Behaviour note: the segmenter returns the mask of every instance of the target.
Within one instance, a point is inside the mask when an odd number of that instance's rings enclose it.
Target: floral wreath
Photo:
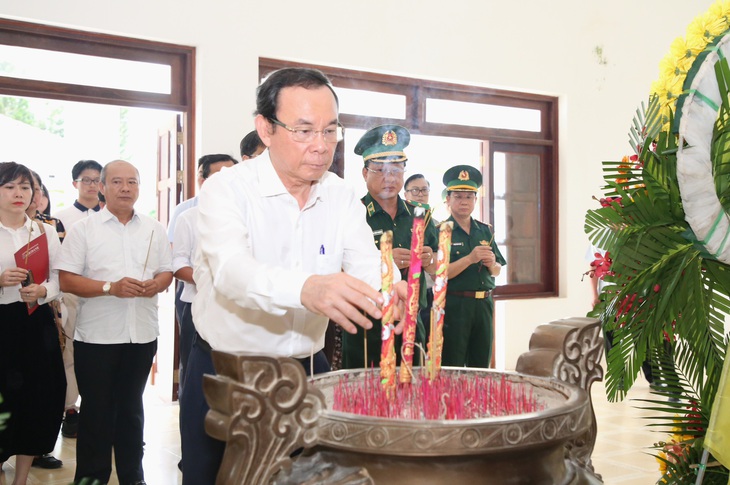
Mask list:
[[[716,189],[728,175],[726,165],[730,164],[722,146],[714,146],[715,136],[723,137],[719,140],[720,145],[727,136],[723,133],[729,120],[723,117],[723,112],[727,111],[728,81],[723,75],[716,75],[716,70],[728,72],[728,64],[726,56],[730,54],[730,35],[723,34],[716,43],[711,44],[703,59],[697,59],[698,68],[693,78],[688,78],[689,87],[681,105],[679,128],[679,144],[677,156],[677,174],[685,212],[685,218],[692,228],[699,241],[713,257],[725,263],[730,263],[730,219],[727,214],[728,210],[721,202],[722,193],[718,193]]]
[[[695,483],[701,470],[706,483],[728,483],[729,450],[719,446],[718,417],[730,415],[730,410],[712,404],[730,400],[730,385],[721,380],[728,340],[723,324],[730,311],[730,66],[730,0],[719,1],[689,25],[686,37],[674,41],[668,54],[660,63],[660,78],[653,83],[648,105],[639,108],[628,137],[637,154],[619,161],[603,161],[605,184],[601,208],[587,212],[585,228],[592,243],[610,254],[610,259],[600,262],[604,281],[614,284],[605,286],[599,303],[590,314],[601,319],[606,330],[613,333],[613,347],[607,351],[607,392],[610,400],[622,399],[636,380],[643,362],[650,361],[653,373],[653,399],[644,400],[646,408],[669,417],[652,425],[675,438],[656,445],[665,483]],[[702,454],[705,449],[713,453],[709,460]]]

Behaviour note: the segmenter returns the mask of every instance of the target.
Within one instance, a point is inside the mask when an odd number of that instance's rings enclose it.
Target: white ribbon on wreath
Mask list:
[[[717,44],[717,49],[709,53],[703,61],[691,83],[688,94],[683,104],[679,128],[679,146],[677,156],[677,176],[686,220],[702,245],[721,262],[730,264],[730,217],[724,211],[717,196],[713,176],[713,166],[711,158],[711,149],[713,130],[721,100],[714,67],[720,59],[719,50],[724,57],[730,57],[730,34],[726,34]]]

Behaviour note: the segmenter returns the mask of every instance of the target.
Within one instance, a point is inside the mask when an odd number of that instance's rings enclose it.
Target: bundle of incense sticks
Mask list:
[[[386,394],[392,398],[394,396],[396,383],[395,374],[396,364],[395,341],[394,324],[395,320],[394,307],[393,262],[393,231],[385,231],[380,240],[381,262],[381,292],[383,297],[381,339],[382,343],[381,347],[380,370],[381,382]]]
[[[400,383],[409,383],[412,378],[412,371],[415,339],[419,305],[420,285],[420,278],[422,269],[421,254],[423,247],[426,209],[422,207],[415,207],[413,213],[414,213],[410,251],[411,256],[407,282],[408,286],[407,293],[405,320],[403,334],[402,355],[399,379]]]
[[[541,402],[534,393],[534,387],[526,383],[510,381],[504,374],[473,374],[469,372],[442,374],[436,379],[415,379],[407,385],[399,385],[394,396],[388,395],[379,381],[377,371],[367,371],[362,374],[362,378],[344,374],[333,388],[333,410],[367,416],[396,419],[427,420],[460,420],[513,415],[535,412],[545,409],[545,403]]]
[[[447,221],[440,224],[437,266],[433,288],[434,297],[431,311],[430,334],[430,340],[428,344],[428,355],[427,364],[428,374],[431,380],[438,378],[441,368],[443,344],[443,327],[445,311],[445,304],[448,276],[448,268],[450,260],[451,240],[453,228],[453,222]]]

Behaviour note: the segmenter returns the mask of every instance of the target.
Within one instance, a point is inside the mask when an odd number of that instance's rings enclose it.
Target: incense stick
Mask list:
[[[310,349],[310,382],[314,382],[314,376],[315,372],[314,371],[314,345],[312,345]]]
[[[25,253],[24,257],[24,261],[27,267],[29,255],[29,249],[33,231],[33,221],[31,220],[30,224],[29,235]]]
[[[154,228],[151,233],[150,237],[147,254],[146,257],[142,273],[142,280],[144,280],[144,278],[149,258],[152,243],[154,234]]]

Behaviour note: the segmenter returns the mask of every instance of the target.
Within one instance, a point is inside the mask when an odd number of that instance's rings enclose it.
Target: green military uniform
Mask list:
[[[398,197],[398,208],[395,219],[382,209],[369,193],[362,200],[367,210],[367,221],[372,229],[375,244],[379,248],[380,238],[385,231],[393,231],[393,248],[401,248],[410,249],[414,206]],[[358,334],[343,333],[343,368],[362,368],[365,362],[364,355],[363,329],[358,326]],[[371,330],[367,331],[367,367],[378,367],[380,363],[381,347],[381,320],[372,320],[373,326]],[[427,223],[424,238],[424,244],[432,248],[436,254],[438,248],[438,234],[433,224]],[[420,281],[419,308],[426,307],[426,292],[425,271],[421,271]],[[425,330],[424,325],[419,315],[417,323],[416,342],[423,346],[425,342]],[[396,336],[396,344],[397,362],[400,362],[401,336]],[[419,351],[414,349],[414,365],[420,365]],[[400,270],[402,279],[407,280],[408,274],[408,268]]]
[[[379,247],[381,235],[388,230],[393,231],[393,248],[401,248],[410,249],[411,244],[414,206],[397,196],[397,212],[393,219],[369,193],[362,199],[367,211],[367,221],[373,231],[374,243]],[[408,144],[410,135],[405,128],[395,125],[384,125],[372,129],[365,133],[355,148],[355,153],[363,156],[365,163],[371,162],[386,163],[405,162],[407,159],[403,150]],[[381,333],[382,325],[380,320],[372,320],[373,326],[367,333],[367,364],[364,355],[364,331],[360,326],[356,335],[343,332],[342,337],[343,346],[342,368],[378,367],[380,363],[381,347]],[[431,247],[436,252],[438,248],[438,233],[434,225],[427,219],[424,237],[424,245]],[[425,271],[422,270],[420,280],[419,307],[426,306],[426,294]],[[423,322],[418,316],[416,342],[425,347],[425,335]],[[400,362],[401,337],[397,336],[396,344],[397,361]],[[414,365],[420,365],[420,352],[414,349]],[[407,279],[408,268],[401,270],[402,279]]]
[[[493,335],[492,325],[493,317],[493,302],[490,291],[495,287],[495,282],[487,267],[479,263],[469,266],[456,276],[448,279],[443,332],[444,341],[441,365],[448,366],[489,367],[491,362]],[[490,245],[498,263],[506,266],[506,262],[494,240],[493,232],[490,226],[470,218],[469,235],[451,216],[448,220],[454,223],[451,243],[450,264],[469,255],[477,245]],[[462,181],[453,181],[454,174],[451,169],[443,179],[450,191],[469,191],[468,186],[473,184],[463,181],[465,171],[475,184],[474,191],[481,185],[481,175],[472,167],[458,166]]]

